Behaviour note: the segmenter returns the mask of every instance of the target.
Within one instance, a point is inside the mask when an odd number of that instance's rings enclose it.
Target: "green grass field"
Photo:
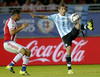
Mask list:
[[[26,77],[100,77],[100,65],[73,65],[73,69],[74,73],[73,75],[68,75],[67,72],[67,67],[64,65],[57,65],[53,66],[29,66],[27,70],[28,70],[28,72],[32,75]],[[21,67],[17,66],[14,68],[16,72],[17,73],[13,74],[7,70],[6,71],[5,67],[0,67],[0,77],[24,77],[21,75],[19,75],[19,71]]]

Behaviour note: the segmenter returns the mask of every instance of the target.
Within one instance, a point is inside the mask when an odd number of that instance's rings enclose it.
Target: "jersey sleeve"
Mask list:
[[[56,14],[52,14],[54,15],[50,15],[49,14],[48,19],[53,20],[55,20],[56,16]]]
[[[16,28],[16,25],[14,21],[10,19],[10,21],[8,23],[8,28],[13,30],[14,29]]]

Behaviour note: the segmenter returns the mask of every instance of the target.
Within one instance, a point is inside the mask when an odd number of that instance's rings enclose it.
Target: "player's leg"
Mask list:
[[[71,46],[72,42],[71,33],[70,33],[66,35],[62,38],[65,45],[66,51],[67,52],[66,61],[68,70],[68,74],[73,74],[72,68],[71,57]]]
[[[13,67],[23,56],[23,54],[24,56],[26,52],[23,46],[20,45],[13,41],[8,41],[10,42],[5,42],[4,44],[4,48],[8,51],[13,53],[17,53],[17,54],[11,62],[6,68],[8,69],[13,73],[15,73],[14,69],[13,71]]]
[[[23,57],[23,61],[22,68],[19,73],[22,75],[29,75],[29,74],[26,69],[29,62],[30,54],[31,54],[30,50],[26,49],[26,53]]]
[[[67,53],[67,57],[66,58],[68,70],[68,74],[73,74],[72,68],[71,65],[72,67],[71,58],[71,50],[72,52],[71,48],[72,44],[72,40],[73,40],[79,35],[80,29],[80,24],[76,24],[75,26],[69,34],[67,38],[66,36],[66,42],[64,43],[67,43],[66,49]]]
[[[14,58],[12,62],[8,65],[13,66],[25,55],[25,49],[23,47],[22,50],[21,48],[19,52],[17,52],[17,54]]]
[[[76,30],[80,30],[81,29],[80,22],[81,21],[77,21],[77,22],[74,27],[72,31],[71,30],[72,35],[73,35],[77,34],[73,32],[79,32]]]
[[[8,64],[6,68],[8,69],[13,73],[15,73],[14,69],[13,71],[13,66],[23,57],[24,53],[24,49],[21,49],[20,51],[14,58],[9,65]]]
[[[72,69],[71,56],[71,46],[67,46],[66,48],[67,54],[66,60],[68,69],[68,74],[73,74],[74,72],[73,73]]]

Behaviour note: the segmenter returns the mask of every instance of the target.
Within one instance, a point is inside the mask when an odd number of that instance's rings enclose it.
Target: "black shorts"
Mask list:
[[[78,30],[74,27],[71,32],[66,35],[62,37],[63,43],[64,41],[65,46],[71,46],[72,44],[72,40],[76,39],[76,37],[78,37],[80,30]]]

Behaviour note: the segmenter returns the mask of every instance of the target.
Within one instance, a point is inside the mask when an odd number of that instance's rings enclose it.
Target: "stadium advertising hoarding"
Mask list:
[[[23,38],[17,39],[17,42],[23,45],[31,50],[31,56],[29,65],[59,65],[66,64],[66,62],[65,58],[67,54],[63,45],[63,44],[62,40],[58,37],[59,38]],[[88,37],[86,41],[82,40],[82,38],[77,38],[77,39],[73,41],[72,57],[72,63],[75,64],[100,64],[100,51],[99,53],[100,47],[97,46],[100,46],[100,37]],[[0,53],[1,51],[0,58],[1,62],[0,63],[1,67],[3,65],[7,65],[12,59],[15,55],[16,54],[10,53],[4,50],[2,44],[3,46],[2,42],[3,44],[3,39],[0,39]],[[21,60],[20,62],[16,65],[21,65]]]

